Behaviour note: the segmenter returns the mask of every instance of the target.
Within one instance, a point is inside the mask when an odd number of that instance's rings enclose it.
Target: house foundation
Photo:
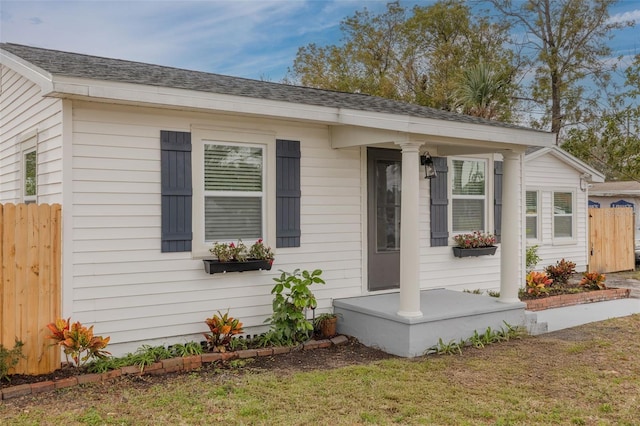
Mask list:
[[[437,345],[440,339],[445,343],[469,339],[475,332],[484,333],[488,327],[496,331],[506,327],[505,322],[511,326],[523,326],[525,322],[525,304],[521,302],[508,303],[500,302],[497,298],[443,289],[421,290],[420,305],[421,317],[405,317],[398,314],[400,300],[399,293],[391,293],[333,300],[334,312],[339,315],[337,332],[355,337],[364,345],[378,348],[388,353],[404,357],[414,357],[423,355],[429,348]]]

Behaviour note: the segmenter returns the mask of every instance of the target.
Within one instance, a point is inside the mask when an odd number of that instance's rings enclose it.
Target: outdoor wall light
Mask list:
[[[424,166],[425,170],[425,179],[432,179],[436,177],[437,175],[433,162],[432,158],[428,152],[424,155],[421,155],[420,158],[421,165]]]

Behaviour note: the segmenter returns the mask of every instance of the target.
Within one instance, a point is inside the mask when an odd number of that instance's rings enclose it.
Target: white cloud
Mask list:
[[[636,25],[640,20],[640,9],[633,10],[627,11],[610,16],[608,23],[619,23],[629,21],[633,21]]]

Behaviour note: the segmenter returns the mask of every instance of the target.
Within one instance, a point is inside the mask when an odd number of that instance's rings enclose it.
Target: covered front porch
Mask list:
[[[504,303],[493,297],[443,289],[421,290],[418,300],[422,316],[408,317],[397,314],[400,309],[400,293],[389,293],[334,300],[334,312],[339,315],[337,332],[355,337],[364,345],[378,348],[388,353],[404,357],[414,357],[423,355],[427,349],[438,344],[440,338],[446,344],[452,340],[456,342],[471,337],[476,330],[481,335],[489,326],[493,330],[499,330],[506,327],[505,322],[511,326],[524,325],[525,319],[525,304],[521,302]]]
[[[467,128],[460,126],[450,129],[426,127],[409,132],[370,131],[363,135],[348,126],[332,128],[332,146],[337,149],[357,146],[395,149],[401,169],[401,180],[394,176],[393,182],[400,182],[399,213],[400,219],[395,227],[397,244],[392,247],[370,244],[379,241],[379,233],[389,228],[368,226],[378,222],[377,214],[390,206],[375,202],[392,192],[384,184],[390,181],[388,177],[382,179],[382,192],[372,185],[373,179],[369,179],[364,203],[366,207],[363,255],[363,269],[367,275],[362,296],[333,300],[334,311],[339,314],[338,332],[356,337],[365,345],[377,347],[387,352],[406,357],[418,357],[441,340],[445,343],[470,338],[475,331],[483,334],[488,327],[499,330],[507,325],[516,326],[525,325],[525,306],[518,298],[518,291],[524,280],[524,153],[527,146],[545,145],[551,142],[551,135],[520,128],[496,128],[473,123]],[[461,266],[451,255],[445,257],[441,248],[450,247],[456,230],[452,225],[451,199],[453,180],[447,170],[454,158],[482,158],[486,167],[482,179],[483,215],[478,229],[494,233],[499,234],[500,258],[498,270],[491,278],[500,290],[500,298],[476,295],[448,289],[452,285],[441,277]],[[397,253],[397,292],[378,293],[377,290],[393,291],[394,285],[372,287],[371,277],[388,279],[391,262],[380,265],[385,260],[377,254],[385,251]],[[427,192],[422,181],[427,178],[421,168],[421,156],[426,153],[438,159],[438,167],[443,167],[441,177],[430,181]],[[421,272],[428,263],[431,268],[436,263],[443,273],[436,285]],[[501,161],[499,189],[492,175],[497,158]],[[421,199],[426,193],[429,198],[427,209],[421,208]],[[422,232],[421,224],[427,222],[429,234]],[[470,289],[474,287],[474,276],[468,275]],[[374,164],[370,163],[367,170],[371,171]],[[438,258],[434,263],[429,263],[431,258]],[[499,191],[499,198],[491,199]],[[469,268],[468,260],[463,267]]]

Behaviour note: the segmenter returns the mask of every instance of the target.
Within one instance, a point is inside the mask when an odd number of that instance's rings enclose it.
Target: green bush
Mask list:
[[[25,345],[20,340],[16,339],[15,341],[14,348],[10,350],[5,348],[1,343],[0,346],[0,380],[5,379],[10,380],[8,376],[8,370],[16,366],[20,359],[25,357],[22,353],[22,347]]]
[[[265,321],[271,324],[271,329],[265,338],[270,341],[276,341],[282,344],[292,345],[307,340],[313,331],[313,323],[306,318],[305,310],[309,308],[314,309],[317,304],[316,299],[309,287],[314,283],[321,284],[325,283],[320,277],[322,271],[318,269],[312,272],[296,270],[292,273],[284,272],[278,277],[273,279],[276,283],[271,292],[275,296],[273,302],[273,315]]]

